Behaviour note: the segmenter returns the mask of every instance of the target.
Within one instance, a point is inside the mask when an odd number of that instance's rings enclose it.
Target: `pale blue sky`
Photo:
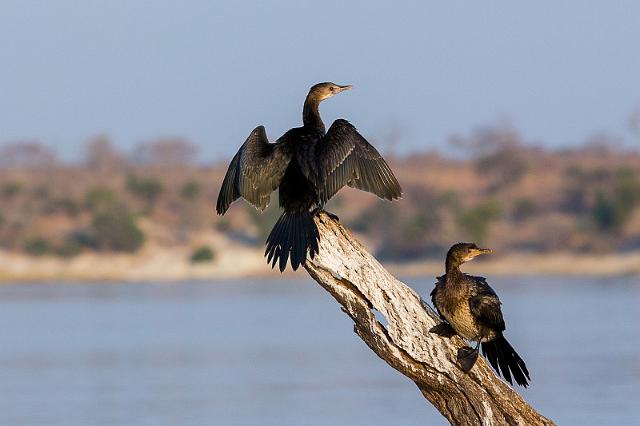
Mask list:
[[[311,83],[328,80],[355,86],[353,90],[323,103],[321,110],[326,122],[344,116],[372,139],[399,125],[402,129],[402,150],[442,147],[450,134],[467,132],[474,127],[508,118],[528,139],[556,146],[576,143],[597,132],[607,131],[623,135],[629,114],[640,107],[640,1],[464,2],[280,1],[276,2],[89,0],[0,0],[0,141],[41,139],[67,158],[75,158],[86,140],[96,134],[107,133],[125,150],[140,141],[165,136],[183,136],[198,144],[206,161],[233,154],[256,124],[264,124],[271,139],[300,123],[302,102]]]

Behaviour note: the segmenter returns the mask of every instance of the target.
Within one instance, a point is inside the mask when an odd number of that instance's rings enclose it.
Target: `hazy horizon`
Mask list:
[[[354,85],[354,90],[324,103],[320,109],[327,124],[341,116],[353,122],[366,137],[398,136],[398,152],[443,148],[450,135],[470,132],[474,127],[508,121],[528,139],[553,148],[575,145],[598,133],[610,133],[633,144],[627,121],[632,112],[640,110],[640,93],[637,89],[640,59],[633,49],[640,38],[640,4],[632,1],[591,3],[588,9],[575,0],[552,5],[497,2],[491,4],[435,3],[387,4],[283,1],[276,4],[191,1],[179,4],[167,1],[109,2],[60,0],[54,3],[4,1],[0,18],[0,48],[4,66],[0,68],[0,143],[35,139],[55,148],[64,159],[75,159],[88,138],[107,133],[120,148],[127,151],[136,143],[163,137],[184,137],[200,146],[202,159],[207,162],[232,155],[256,125],[263,124],[272,140],[300,123],[302,102],[311,83],[328,80]]]

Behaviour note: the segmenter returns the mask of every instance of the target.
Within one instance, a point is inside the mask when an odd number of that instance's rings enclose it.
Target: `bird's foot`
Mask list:
[[[465,373],[469,372],[475,363],[478,357],[479,352],[477,348],[473,349],[467,346],[466,346],[459,349],[457,353],[457,360],[461,368]]]
[[[455,335],[456,334],[455,330],[451,327],[451,325],[445,322],[441,322],[443,323],[438,324],[430,329],[429,332],[432,333],[436,334],[442,337],[449,338]]]

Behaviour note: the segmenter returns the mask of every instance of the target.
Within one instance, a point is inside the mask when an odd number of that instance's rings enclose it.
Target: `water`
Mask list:
[[[0,425],[15,425],[401,425],[446,424],[441,415],[424,400],[413,383],[393,371],[361,342],[352,331],[351,321],[318,285],[305,278],[300,281],[243,281],[218,283],[130,284],[25,284],[0,286]],[[532,387],[522,393],[538,410],[563,425],[639,424],[640,368],[638,307],[640,303],[640,280],[633,278],[599,280],[532,278],[493,279],[494,287],[503,300],[509,340],[525,359],[532,374]],[[406,280],[425,297],[433,280]]]

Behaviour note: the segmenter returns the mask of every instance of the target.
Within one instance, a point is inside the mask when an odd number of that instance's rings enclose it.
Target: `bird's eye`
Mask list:
[[[330,91],[333,91],[331,92],[335,91],[336,88],[333,86],[331,86],[330,89]]]

